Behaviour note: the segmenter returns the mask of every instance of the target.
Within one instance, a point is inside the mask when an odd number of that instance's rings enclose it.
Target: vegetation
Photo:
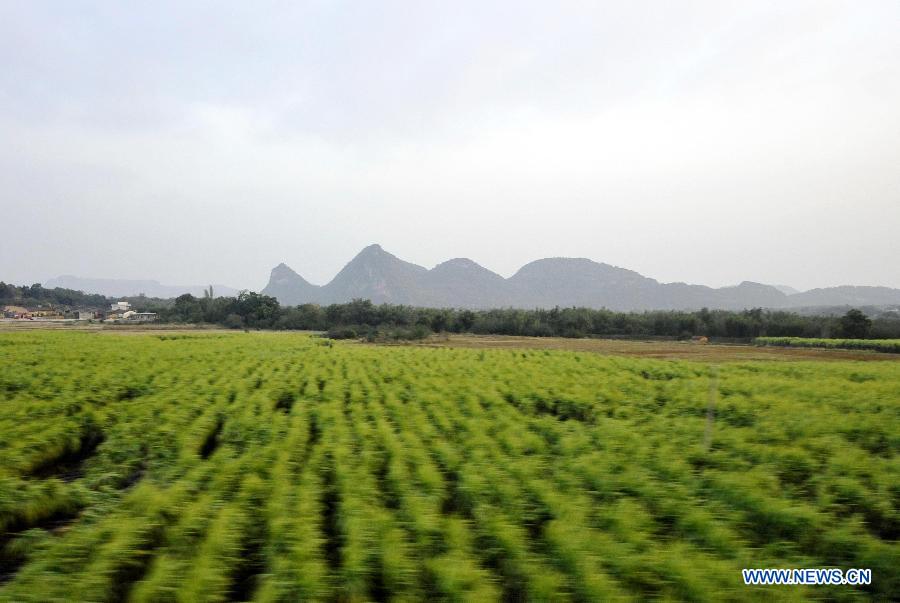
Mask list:
[[[385,304],[376,306],[366,299],[326,306],[311,304],[281,308],[273,297],[245,292],[237,298],[198,298],[188,295],[179,296],[173,305],[157,307],[143,306],[158,312],[163,320],[190,323],[205,322],[236,328],[240,327],[328,331],[337,335],[355,333],[358,337],[378,338],[415,333],[434,332],[571,337],[602,336],[690,338],[695,335],[748,341],[756,336],[825,337],[838,334],[844,337],[845,319],[826,316],[803,316],[790,312],[756,309],[739,312],[713,310],[625,313],[584,308],[561,308],[529,310],[512,309],[470,310],[421,308]],[[887,317],[871,320],[860,314],[869,324],[867,335],[876,338],[900,338],[900,318]]]
[[[723,364],[714,375],[706,364],[615,357],[559,351],[479,350],[360,346],[297,334],[246,333],[130,335],[28,331],[0,335],[0,601],[101,600],[167,601],[226,600],[517,600],[592,601],[618,599],[738,600],[781,597],[850,599],[860,595],[895,601],[899,590],[900,362],[764,362]],[[869,587],[743,587],[741,567],[871,567],[874,581]]]
[[[201,299],[187,293],[173,300],[154,299],[141,296],[126,298],[139,311],[157,312],[163,322],[212,324],[233,328],[327,331],[337,338],[362,338],[373,340],[418,339],[433,332],[572,337],[605,336],[686,338],[698,336],[747,341],[757,337],[851,338],[900,339],[900,314],[888,312],[872,320],[855,308],[839,318],[828,315],[803,315],[786,311],[770,311],[757,308],[740,312],[722,310],[623,312],[582,308],[464,310],[427,308],[385,304],[377,305],[368,300],[355,300],[345,304],[281,306],[274,297],[247,291],[235,297],[214,297],[211,288]],[[114,299],[62,289],[45,289],[38,285],[17,287],[0,282],[0,303],[31,306],[48,305],[63,306],[72,309],[85,306],[103,308]]]
[[[85,307],[105,307],[109,302],[108,298],[99,294],[87,294],[80,291],[60,288],[54,288],[48,289],[39,284],[34,284],[30,286],[17,286],[0,281],[0,305],[17,305],[29,307],[56,306]]]
[[[777,337],[762,337],[754,340],[757,345],[773,346],[819,348],[866,350],[871,350],[881,352],[900,353],[900,339],[869,340],[859,339],[833,339],[811,338]]]
[[[851,309],[839,320],[840,332],[844,337],[851,339],[863,339],[869,336],[873,322],[858,309]]]

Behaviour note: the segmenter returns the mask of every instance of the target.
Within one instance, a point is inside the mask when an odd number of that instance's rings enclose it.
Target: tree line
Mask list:
[[[41,307],[61,307],[103,308],[111,302],[108,298],[100,294],[90,294],[80,291],[62,288],[45,288],[39,284],[18,286],[0,281],[0,304],[21,306],[30,308]]]
[[[508,308],[482,310],[425,308],[387,304],[375,305],[371,301],[359,299],[343,304],[281,306],[274,297],[247,291],[235,297],[214,297],[211,290],[202,297],[186,294],[171,300],[140,296],[115,299],[128,299],[138,311],[157,312],[162,322],[209,324],[238,328],[325,331],[334,338],[415,339],[436,332],[538,336],[582,337],[591,336],[688,338],[698,336],[738,340],[747,340],[758,337],[865,338],[900,338],[900,312],[887,312],[872,320],[854,308],[841,317],[823,315],[811,316],[788,311],[756,309],[740,311],[715,310],[622,312],[577,307],[527,310]],[[61,288],[47,289],[40,285],[16,286],[0,282],[0,303],[29,306],[104,307],[115,298]]]
[[[252,328],[326,331],[335,338],[421,338],[433,332],[570,337],[604,336],[688,338],[695,336],[742,340],[763,336],[793,337],[900,338],[900,316],[885,315],[871,320],[858,310],[852,310],[843,316],[804,316],[793,312],[764,310],[759,308],[737,312],[721,310],[622,312],[590,308],[514,309],[510,308],[482,310],[425,308],[387,304],[375,305],[371,301],[359,299],[346,303],[323,306],[315,304],[280,306],[274,297],[244,291],[235,298],[181,296],[168,306],[156,308],[162,319],[174,322],[217,324],[232,328]]]

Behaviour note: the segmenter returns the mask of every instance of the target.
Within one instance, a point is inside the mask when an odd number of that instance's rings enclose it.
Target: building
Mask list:
[[[86,310],[80,310],[76,312],[76,320],[93,320],[96,316],[95,312]]]
[[[27,308],[19,306],[8,305],[3,308],[3,316],[6,318],[25,318],[30,317],[32,311]]]
[[[125,301],[119,301],[110,305],[110,309],[105,312],[105,320],[109,322],[114,322],[119,319],[127,318],[126,314],[133,313],[130,302]]]
[[[54,319],[60,319],[65,317],[60,311],[51,308],[53,307],[31,309],[19,306],[14,306],[8,305],[3,308],[3,318],[31,319],[35,318]]]
[[[158,317],[157,313],[149,312],[132,312],[123,315],[126,319],[130,321],[143,322],[149,322],[156,321]]]
[[[158,320],[158,314],[153,312],[137,312],[133,310],[129,310],[124,312],[112,312],[108,313],[107,322],[117,322],[121,320],[131,322],[150,322]]]

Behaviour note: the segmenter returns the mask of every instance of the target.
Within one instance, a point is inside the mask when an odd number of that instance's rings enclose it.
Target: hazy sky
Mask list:
[[[363,246],[376,241],[400,257],[429,267],[451,257],[467,256],[507,277],[532,258],[576,255],[630,268],[660,280],[726,285],[746,279],[806,288],[842,284],[900,285],[900,9],[898,0],[737,2],[422,2],[104,2],[0,0],[0,280],[23,284],[63,274],[118,278],[154,278],[170,284],[221,283],[260,290],[273,266],[283,260],[314,283],[324,284]]]

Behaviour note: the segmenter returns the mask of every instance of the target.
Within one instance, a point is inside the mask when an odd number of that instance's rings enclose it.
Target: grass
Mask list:
[[[897,599],[900,531],[900,364],[884,355],[849,351],[882,361],[733,358],[719,365],[714,381],[709,363],[516,346],[506,349],[359,345],[284,333],[109,334],[29,330],[0,336],[0,601],[99,600],[457,600],[755,600],[761,598]],[[873,584],[867,587],[744,587],[741,567],[832,567],[873,569]],[[719,346],[684,346],[713,359]],[[771,349],[778,353],[845,354],[831,351]],[[712,430],[708,431],[710,389],[713,393]]]

